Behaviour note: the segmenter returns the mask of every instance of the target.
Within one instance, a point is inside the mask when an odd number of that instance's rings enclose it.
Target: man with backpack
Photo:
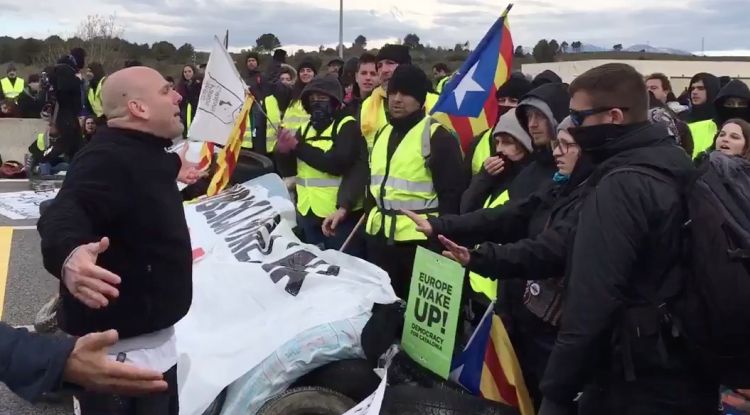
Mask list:
[[[680,287],[686,276],[681,268],[683,229],[687,214],[681,191],[696,174],[690,160],[662,125],[647,122],[648,100],[643,76],[630,66],[623,64],[606,64],[583,73],[570,86],[570,114],[576,128],[570,130],[582,150],[598,165],[587,182],[592,188],[582,207],[567,274],[568,284],[561,328],[541,385],[544,399],[539,415],[568,414],[580,392],[579,414],[698,415],[716,413],[719,384],[703,372],[688,350],[688,343],[668,309],[679,288],[664,295],[666,286]]]

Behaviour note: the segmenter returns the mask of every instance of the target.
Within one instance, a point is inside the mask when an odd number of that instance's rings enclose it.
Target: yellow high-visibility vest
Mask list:
[[[267,117],[266,124],[266,152],[271,154],[274,150],[277,142],[277,132],[272,126],[280,127],[282,115],[280,109],[277,99],[273,95],[269,95],[264,100],[265,113]],[[253,149],[252,135],[253,129],[251,128],[246,129],[243,139],[242,147],[248,149]],[[248,113],[248,121],[247,125],[251,126],[251,112]]]
[[[490,142],[492,138],[493,129],[489,129],[481,136],[479,141],[476,146],[474,151],[471,164],[472,168],[472,175],[478,174],[481,170],[483,166],[484,162],[487,158],[491,157],[491,151]]]
[[[324,218],[336,211],[337,197],[342,178],[316,169],[298,158],[297,163],[297,177],[296,181],[297,199],[297,209],[302,216],[308,215],[311,210],[318,218]],[[316,132],[309,121],[301,130],[301,135],[306,143],[325,152],[331,151],[335,138],[344,124],[357,121],[349,115],[337,123],[333,123],[321,133]]]
[[[102,86],[106,77],[103,77],[95,89],[89,86],[87,97],[90,104],[94,113],[97,117],[101,117],[103,114],[103,107],[101,98],[101,94]]]
[[[10,79],[7,77],[0,79],[0,86],[2,90],[4,96],[8,99],[15,99],[23,92],[25,85],[25,81],[21,78],[15,78],[15,83],[11,85]]]
[[[376,117],[375,128],[370,131],[366,131],[364,123],[362,123],[363,130],[362,131],[368,146],[368,150],[372,150],[376,133],[382,129],[388,123],[386,113],[386,98],[382,95],[382,91],[378,93],[375,92],[363,101],[360,112],[360,120],[364,121],[370,111],[373,111],[372,107],[377,106],[377,113]],[[424,105],[426,114],[429,115],[429,113],[437,102],[439,95],[432,93],[428,93]],[[381,100],[381,103],[376,103],[375,100]]]
[[[371,182],[370,191],[377,205],[369,212],[366,224],[366,232],[371,235],[377,235],[382,231],[387,239],[397,241],[417,241],[426,239],[425,235],[417,231],[414,222],[399,210],[403,209],[410,210],[425,218],[437,212],[439,204],[430,169],[426,165],[425,159],[429,154],[430,142],[439,125],[435,120],[428,125],[429,118],[425,117],[408,132],[399,145],[390,159],[388,157],[388,145],[393,128],[389,123],[376,136],[370,159]]]
[[[718,128],[716,124],[713,120],[705,120],[687,124],[692,134],[694,144],[693,157],[694,158],[699,154],[709,148],[714,142],[715,137],[718,131]]]
[[[186,116],[186,129],[187,131],[190,127],[192,122],[193,115],[193,111],[191,103],[187,103]]]
[[[494,301],[497,297],[497,293],[498,281],[483,276],[473,272],[469,273],[471,287],[473,291],[485,295],[489,300]],[[489,196],[484,205],[484,208],[495,208],[503,205],[509,201],[509,193],[507,189],[497,197]]]
[[[288,107],[283,116],[282,123],[283,127],[295,132],[305,125],[306,123],[310,121],[310,116],[304,108],[302,104],[301,100],[295,100]]]
[[[36,143],[37,148],[42,152],[43,152],[47,149],[48,143],[47,134],[43,133],[39,133],[37,136]]]
[[[445,85],[449,80],[451,77],[452,76],[447,76],[443,78],[437,83],[435,90],[436,89],[437,94],[441,94],[443,90]]]

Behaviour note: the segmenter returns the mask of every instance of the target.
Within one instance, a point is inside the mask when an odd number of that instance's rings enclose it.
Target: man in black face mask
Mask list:
[[[750,88],[742,81],[736,79],[730,81],[721,89],[714,102],[716,113],[715,122],[719,130],[727,120],[734,118],[739,118],[744,120],[750,122]]]
[[[568,286],[561,327],[541,385],[544,399],[539,415],[567,414],[579,392],[584,391],[579,403],[579,413],[686,415],[716,413],[719,386],[701,373],[686,352],[685,339],[675,335],[672,326],[664,323],[656,300],[667,276],[679,262],[681,231],[685,213],[678,187],[690,180],[695,171],[690,159],[669,134],[665,125],[648,123],[648,101],[643,76],[629,65],[611,63],[589,70],[571,84],[570,114],[576,128],[570,130],[581,149],[597,166],[588,180],[590,193],[583,202],[567,273]],[[642,171],[621,170],[635,165]],[[648,174],[650,169],[666,177]]]
[[[297,208],[305,242],[327,249],[339,249],[360,218],[367,180],[367,153],[366,144],[353,117],[345,115],[342,110],[343,92],[337,77],[331,75],[312,80],[301,93],[301,101],[311,120],[295,132],[283,129],[279,134],[276,152],[278,167],[282,177],[296,176]],[[364,256],[361,242],[351,244],[347,251],[353,255]],[[336,216],[335,223],[329,224],[329,232],[323,232],[323,219]]]
[[[468,178],[462,167],[462,154],[458,140],[439,124],[425,116],[425,104],[431,84],[424,72],[417,67],[409,64],[401,64],[394,72],[388,84],[388,123],[375,134],[370,162],[370,193],[376,205],[370,209],[366,223],[368,260],[388,272],[394,290],[400,298],[407,299],[416,248],[427,245],[427,237],[416,229],[416,224],[403,212],[408,209],[423,218],[430,216],[459,213],[461,195],[468,185]]]

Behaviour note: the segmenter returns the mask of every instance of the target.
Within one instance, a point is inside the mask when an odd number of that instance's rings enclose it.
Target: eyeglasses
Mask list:
[[[580,127],[587,117],[597,114],[609,111],[613,109],[619,109],[624,112],[626,112],[630,109],[626,107],[599,107],[591,109],[578,111],[573,109],[569,109],[571,121],[575,127]]]
[[[557,148],[560,148],[560,152],[564,155],[568,153],[571,148],[577,148],[579,144],[575,143],[571,143],[561,140],[555,139],[550,142],[551,151],[552,149],[553,153]]]

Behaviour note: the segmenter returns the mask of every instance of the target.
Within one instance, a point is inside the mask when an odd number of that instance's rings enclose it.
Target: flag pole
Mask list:
[[[257,107],[261,113],[266,119],[268,124],[273,128],[276,133],[279,133],[280,125],[277,125],[270,121],[270,119],[267,114],[263,109],[261,105],[258,102],[258,101],[250,89],[248,87],[247,92],[253,99],[255,104],[257,104]]]

